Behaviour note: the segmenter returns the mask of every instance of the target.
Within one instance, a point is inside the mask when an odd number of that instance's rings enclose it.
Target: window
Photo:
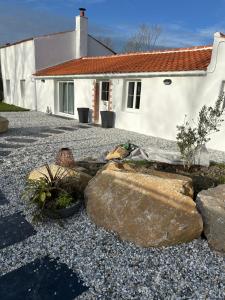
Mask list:
[[[129,83],[128,81],[127,94],[127,108],[130,109],[139,109],[140,107],[141,88],[141,81],[130,81]]]
[[[7,79],[6,82],[6,92],[8,97],[10,97],[11,93],[10,82],[11,81]]]
[[[68,114],[74,114],[74,83],[72,82],[59,82],[59,112],[60,112]]]
[[[104,101],[108,101],[109,99],[109,82],[107,81],[102,81],[101,84],[101,100]]]
[[[20,86],[21,98],[24,99],[25,95],[25,80],[20,80]]]

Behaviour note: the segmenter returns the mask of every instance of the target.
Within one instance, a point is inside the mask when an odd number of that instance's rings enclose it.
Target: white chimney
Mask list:
[[[87,47],[88,39],[88,19],[85,15],[86,8],[79,8],[80,12],[80,16],[76,16],[76,58],[81,58],[79,57],[87,56],[87,51],[88,45]]]

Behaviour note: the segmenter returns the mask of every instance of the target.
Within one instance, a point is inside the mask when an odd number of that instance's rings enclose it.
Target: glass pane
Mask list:
[[[137,82],[136,97],[136,99],[135,108],[138,109],[140,108],[140,102],[141,88],[141,82]]]
[[[109,96],[108,92],[102,91],[102,95],[101,100],[104,101],[108,101]]]
[[[140,95],[141,93],[141,82],[137,82],[137,90],[136,95]]]
[[[135,108],[138,109],[140,108],[140,97],[138,94],[136,97],[136,101]]]
[[[61,82],[59,82],[59,111],[62,112],[63,112],[63,83]]]
[[[64,82],[63,85],[63,96],[62,94],[63,98],[62,100],[63,102],[63,111],[64,113],[68,113],[68,109],[67,96],[67,83]]]
[[[128,95],[127,109],[128,108],[133,108],[133,95]]]
[[[74,83],[70,82],[69,84],[68,82],[68,113],[70,114],[74,114]]]
[[[110,100],[108,99],[109,97],[108,98],[109,94],[109,82],[102,82],[102,87],[101,96],[101,100],[106,101]]]
[[[135,82],[129,82],[128,91],[128,95],[134,95],[134,90]]]

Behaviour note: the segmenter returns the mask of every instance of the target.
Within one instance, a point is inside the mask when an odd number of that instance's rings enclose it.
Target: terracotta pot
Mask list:
[[[73,168],[75,165],[75,163],[73,155],[72,150],[68,148],[61,148],[58,153],[56,157],[56,164],[63,167]]]

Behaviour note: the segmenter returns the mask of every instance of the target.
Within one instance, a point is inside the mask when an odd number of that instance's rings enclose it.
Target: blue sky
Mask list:
[[[89,20],[89,32],[96,36],[103,35],[112,37],[117,46],[134,32],[140,24],[144,23],[150,25],[160,25],[162,28],[162,33],[159,41],[160,45],[167,47],[184,47],[194,45],[200,45],[212,43],[212,36],[214,31],[225,31],[225,0],[191,0],[185,1],[179,0],[163,0],[159,1],[145,0],[0,0],[0,43],[10,42],[35,35],[67,30],[74,28],[74,17],[78,12],[78,7],[86,7]]]

